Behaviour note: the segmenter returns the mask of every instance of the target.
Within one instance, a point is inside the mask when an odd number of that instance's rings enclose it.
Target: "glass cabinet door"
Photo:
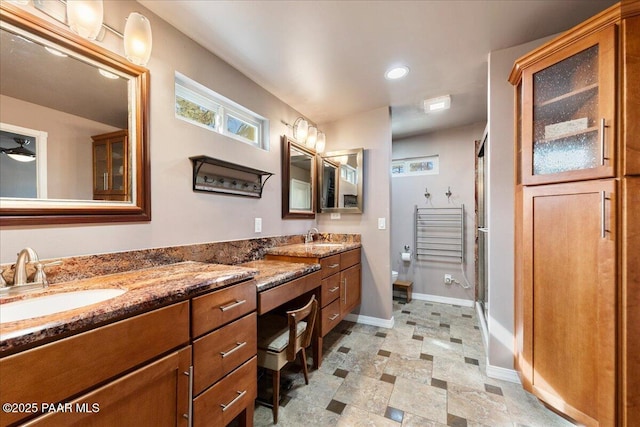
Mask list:
[[[107,143],[104,144],[94,144],[94,192],[96,193],[108,191],[109,187],[109,172]]]
[[[531,184],[577,180],[613,176],[615,101],[615,28],[611,27],[556,52],[523,72],[524,96],[522,131],[522,182],[526,185]]]
[[[111,178],[111,190],[118,192],[124,190],[124,173],[125,145],[123,140],[119,140],[110,143],[111,153],[111,170],[110,174]]]

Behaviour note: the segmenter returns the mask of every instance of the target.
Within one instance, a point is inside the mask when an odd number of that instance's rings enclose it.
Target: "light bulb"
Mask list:
[[[319,154],[320,153],[324,152],[326,143],[326,138],[324,133],[322,132],[318,132],[316,144],[316,150]]]
[[[309,126],[308,131],[308,133],[306,141],[306,146],[312,148],[314,148],[317,140],[318,132],[317,128],[314,126]]]
[[[145,66],[149,60],[152,48],[152,34],[149,20],[143,15],[136,12],[132,12],[127,19],[124,32],[124,43],[125,55],[128,60],[137,65]]]
[[[73,31],[81,36],[94,41],[100,32],[103,21],[103,0],[67,0],[66,8],[68,24]]]

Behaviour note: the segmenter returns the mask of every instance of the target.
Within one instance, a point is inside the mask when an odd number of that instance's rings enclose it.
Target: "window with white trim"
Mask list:
[[[269,150],[269,120],[233,101],[198,83],[181,74],[176,72],[175,77],[175,117],[190,123],[214,131],[218,133],[265,150]]]

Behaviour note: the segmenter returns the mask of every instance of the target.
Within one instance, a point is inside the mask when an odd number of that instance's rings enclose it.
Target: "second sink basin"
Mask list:
[[[341,247],[344,245],[341,243],[311,243],[308,245],[312,245],[315,247]]]
[[[34,298],[21,300],[4,304],[0,304],[0,323],[4,323],[28,319],[62,312],[98,303],[118,296],[124,294],[127,290],[119,289],[93,289],[87,290],[68,292],[55,294]]]

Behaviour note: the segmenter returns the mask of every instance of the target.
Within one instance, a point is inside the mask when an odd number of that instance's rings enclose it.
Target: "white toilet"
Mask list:
[[[398,278],[398,272],[392,270],[392,279],[391,281],[393,286],[393,284]]]

